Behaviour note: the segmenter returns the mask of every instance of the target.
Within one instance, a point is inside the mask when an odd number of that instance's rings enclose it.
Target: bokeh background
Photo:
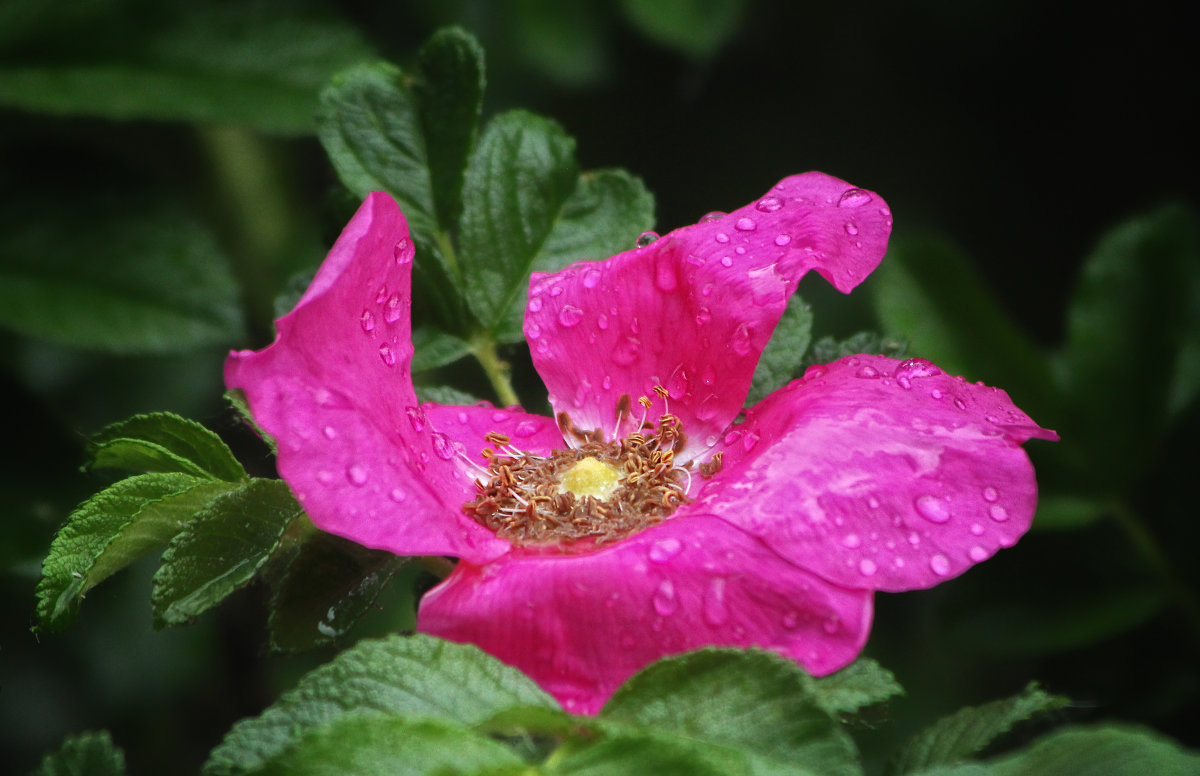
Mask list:
[[[1077,700],[1065,718],[1141,721],[1197,747],[1200,735],[1189,722],[1200,698],[1200,623],[1195,566],[1197,387],[1200,382],[1200,256],[1197,252],[1194,35],[1167,1],[1086,8],[1018,0],[826,3],[743,0],[280,2],[275,3],[2,0],[0,14],[0,382],[7,409],[0,484],[6,531],[0,545],[0,742],[3,760],[22,773],[70,732],[109,727],[135,773],[192,772],[237,717],[256,713],[323,655],[268,656],[261,601],[253,589],[190,627],[154,634],[146,601],[154,563],[143,564],[92,591],[76,624],[64,634],[33,636],[33,592],[41,558],[60,521],[103,482],[80,472],[84,434],[139,411],[172,410],[200,420],[227,436],[263,472],[270,464],[222,405],[221,362],[229,347],[262,346],[270,336],[272,300],[319,260],[345,220],[347,202],[313,132],[311,117],[321,85],[340,67],[375,58],[409,66],[419,45],[440,25],[460,24],[479,38],[489,58],[484,116],[518,106],[556,119],[576,138],[583,168],[623,167],[642,177],[657,199],[660,232],[751,201],[787,174],[816,168],[883,194],[896,216],[894,257],[850,298],[807,279],[800,291],[815,310],[815,335],[844,338],[864,329],[909,337],[909,352],[1009,389],[1015,401],[1065,440],[1031,445],[1045,497],[1037,527],[1020,545],[936,591],[878,597],[878,624],[867,652],[893,670],[910,694],[881,712],[878,729],[858,731],[872,761],[882,763],[895,739],[960,706],[1012,694],[1032,678]],[[188,326],[147,332],[95,331],[88,294],[151,307],[160,285],[167,305],[196,310]],[[401,587],[364,632],[406,626],[411,599]],[[463,367],[447,376],[487,396],[481,374]]]

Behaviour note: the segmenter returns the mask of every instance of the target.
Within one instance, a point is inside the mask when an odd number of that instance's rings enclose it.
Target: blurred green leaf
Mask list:
[[[237,288],[224,256],[206,229],[173,203],[159,198],[113,194],[50,199],[39,196],[15,197],[0,212],[0,324],[24,334],[71,346],[120,353],[180,353],[210,344],[229,345],[244,336]]]
[[[504,745],[456,724],[440,719],[410,719],[376,715],[372,716],[347,716],[334,719],[324,726],[307,731],[290,747],[274,756],[252,773],[264,776],[406,776],[473,773],[483,769],[516,768],[525,763]]]
[[[89,438],[90,468],[115,468],[144,472],[178,472],[233,482],[245,481],[247,474],[226,444],[214,433],[199,423],[168,412],[160,412],[140,415],[108,426]]]
[[[1049,389],[1052,384],[1048,358],[1013,324],[1011,318],[999,305],[960,248],[933,232],[910,235],[894,235],[887,256],[869,282],[877,317],[888,332],[908,339],[910,353],[932,360],[949,373],[1004,386],[1020,406],[1028,408],[1035,418],[1049,413],[1054,407]]]
[[[629,22],[649,37],[694,59],[710,59],[720,48],[736,31],[744,9],[745,0],[622,0],[621,7]]]
[[[793,296],[762,354],[754,373],[749,393],[746,401],[747,407],[754,404],[799,375],[805,354],[811,342],[813,316],[811,308],[797,296]]]
[[[42,567],[42,575],[37,587],[39,629],[56,630],[64,626],[75,613],[87,592],[108,577],[149,553],[162,548],[202,509],[214,499],[234,488],[232,484],[180,473],[151,473],[121,480],[88,500],[73,512],[53,540]]]
[[[514,53],[541,77],[567,88],[577,89],[600,83],[610,70],[610,52],[608,45],[611,11],[607,3],[587,2],[564,3],[559,0],[524,0],[509,6]]]
[[[419,327],[413,330],[414,357],[411,368],[414,373],[432,369],[452,363],[471,353],[471,345],[466,341],[451,334],[428,327]]]
[[[1077,726],[1065,728],[1042,737],[1027,749],[984,763],[964,763],[956,766],[938,767],[920,772],[920,776],[1086,776],[1192,776],[1200,772],[1200,755],[1152,731],[1130,726],[1104,725],[1088,727]]]
[[[278,547],[285,531],[303,512],[283,481],[257,478],[215,497],[176,535],[163,555],[161,566],[155,575],[151,599],[156,627],[184,624],[215,605],[253,580]]]
[[[474,405],[481,401],[479,397],[465,392],[451,386],[443,385],[418,385],[414,387],[418,398],[421,402],[431,402],[444,405]]]
[[[743,753],[756,775],[808,772],[829,776],[862,774],[855,745],[822,704],[813,687],[811,678],[794,663],[768,652],[706,649],[658,661],[635,675],[614,694],[601,713],[601,720],[636,725],[657,735],[704,742]]]
[[[976,707],[966,707],[938,721],[915,736],[896,757],[892,764],[891,772],[897,774],[911,774],[936,766],[953,764],[966,760],[979,752],[1014,726],[1039,714],[1065,707],[1070,703],[1066,697],[1050,695],[1031,682],[1020,694]]]
[[[227,776],[252,772],[294,745],[304,734],[326,727],[338,719],[371,716],[435,718],[471,727],[485,722],[504,709],[515,706],[530,706],[557,709],[558,705],[522,673],[503,664],[473,646],[452,643],[422,635],[361,641],[327,664],[303,677],[298,685],[257,718],[240,721],[212,753],[202,772],[207,776]]]
[[[1200,235],[1194,215],[1184,206],[1169,206],[1123,224],[1102,237],[1083,270],[1069,308],[1067,340],[1062,357],[1062,381],[1079,421],[1070,432],[1091,452],[1086,469],[1091,482],[1103,492],[1122,493],[1154,464],[1157,457],[1150,452],[1159,442],[1172,415],[1192,402],[1200,389],[1200,376],[1195,363],[1200,347]]]
[[[114,745],[107,731],[85,733],[67,738],[57,752],[45,756],[40,767],[31,776],[123,776],[126,772],[123,752]]]
[[[873,660],[861,657],[852,664],[832,674],[811,680],[816,701],[831,714],[852,714],[863,708],[883,702],[895,696],[904,694],[904,690],[896,680],[893,674]]]
[[[334,72],[372,55],[359,31],[319,4],[290,4],[286,14],[271,2],[163,2],[150,13],[142,3],[125,0],[71,9],[71,3],[45,3],[60,12],[27,19],[18,32],[0,38],[14,52],[0,67],[0,104],[31,111],[122,120],[147,119],[243,124],[265,131],[291,134],[311,132],[318,92]]]
[[[273,585],[269,619],[272,649],[280,651],[301,651],[328,644],[342,637],[372,606],[380,592],[408,560],[385,551],[373,550],[330,534],[318,532],[305,542]]]
[[[1102,500],[1085,496],[1050,494],[1039,494],[1036,515],[1031,529],[1038,531],[1071,531],[1087,527],[1093,524],[1106,514],[1108,507]]]

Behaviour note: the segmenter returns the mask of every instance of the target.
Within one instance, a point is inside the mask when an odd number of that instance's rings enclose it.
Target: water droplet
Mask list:
[[[932,398],[940,400],[944,397],[944,393],[939,389],[935,388],[931,392],[930,394]]]
[[[920,497],[915,500],[914,504],[917,511],[921,516],[930,521],[939,524],[945,523],[950,520],[951,515],[943,499],[930,495],[926,495]]]
[[[673,257],[665,253],[660,253],[656,260],[655,275],[655,285],[661,291],[669,293],[675,290],[678,282],[677,279],[676,269]]]
[[[731,337],[731,346],[737,355],[747,355],[751,349],[750,334],[747,325],[741,322]]]
[[[965,402],[960,398],[956,397],[953,401],[954,405],[960,410],[965,410],[966,406]]]
[[[540,297],[535,297],[530,299],[527,306],[529,312],[537,313],[542,309],[543,303]]]
[[[856,372],[856,377],[863,378],[872,379],[880,377],[880,371],[869,365],[865,365]]]
[[[541,328],[535,323],[530,322],[526,327],[525,332],[527,339],[534,340],[538,339],[541,334]]]
[[[679,554],[682,549],[682,544],[677,538],[668,538],[655,542],[651,547],[648,554],[650,561],[661,564],[665,563]]]
[[[710,211],[701,217],[698,223],[707,223],[718,220],[724,217],[726,213],[719,211]]]
[[[929,562],[930,569],[938,576],[945,576],[950,573],[951,565],[949,560],[944,554],[937,554],[932,556]]]
[[[396,361],[396,357],[390,346],[386,343],[379,346],[379,351],[382,361],[389,367],[394,365]]]
[[[836,616],[826,619],[822,625],[822,629],[829,635],[834,635],[839,629],[839,620]]]
[[[515,435],[522,438],[527,438],[532,436],[537,433],[539,427],[536,422],[529,420],[524,420],[517,424],[514,431]]]
[[[861,544],[861,539],[857,534],[851,533],[845,536],[842,540],[842,545],[847,548],[853,549],[858,548]]]
[[[756,209],[761,212],[768,213],[776,212],[782,208],[783,204],[775,197],[766,197],[758,202],[756,205]]]
[[[425,426],[425,419],[423,411],[416,407],[408,406],[405,411],[409,419],[409,421],[414,431],[421,432]]]
[[[557,297],[559,296],[564,292],[561,286],[556,285],[550,288],[549,293],[550,297]]]
[[[605,375],[603,379],[601,384],[603,389],[607,391],[611,389],[613,383],[612,379],[610,375]]]
[[[702,613],[705,620],[710,626],[718,627],[726,623],[730,614],[725,598],[726,582],[724,578],[717,577],[711,580],[705,592],[702,605]]]
[[[1002,506],[998,504],[993,504],[989,509],[989,515],[991,519],[997,522],[1005,522],[1008,518],[1008,514],[1006,509]]]
[[[644,231],[637,237],[636,242],[637,247],[641,248],[649,245],[659,239],[659,234],[653,231]]]
[[[353,464],[347,468],[346,475],[349,482],[356,487],[360,487],[366,483],[368,478],[368,474],[364,467],[358,464]]]
[[[720,259],[721,265],[727,268],[732,267],[733,263],[733,258],[727,255]]]
[[[394,258],[397,264],[401,264],[405,263],[411,259],[411,255],[409,252],[410,242],[408,238],[402,238],[394,245]]]
[[[600,313],[597,318],[597,325],[599,329],[603,330],[607,330],[609,327],[609,320],[608,316],[604,313]]]
[[[746,248],[740,245],[735,247],[734,252],[738,255],[744,255],[746,252]]]
[[[985,560],[989,557],[987,550],[980,546],[973,546],[969,551],[969,557],[976,562],[981,562]]]
[[[579,308],[569,304],[563,306],[559,312],[558,319],[560,325],[567,328],[576,326],[583,319],[583,311]]]
[[[384,310],[384,319],[389,323],[393,323],[400,319],[403,312],[401,299],[398,295],[394,294],[387,300]]]
[[[386,300],[388,293],[386,285],[379,287],[376,297],[375,304],[382,304]]]
[[[844,226],[844,230],[848,236],[854,236],[858,235],[859,231],[857,225],[852,222],[847,222]]]
[[[877,565],[873,560],[865,558],[859,562],[858,567],[859,572],[864,576],[871,576],[875,574],[877,570]]]
[[[364,309],[360,319],[361,326],[364,332],[370,332],[374,330],[375,326],[375,321],[373,313],[369,310]]]
[[[782,247],[788,245],[791,241],[790,235],[784,234],[779,234],[774,240],[774,242],[777,246]]]
[[[730,240],[728,234],[722,232],[718,232],[714,237],[715,241],[720,244],[727,244]]]
[[[587,288],[595,288],[601,280],[602,274],[598,269],[589,269],[584,272],[582,279],[583,286]]]
[[[316,475],[319,482],[325,485],[328,485],[332,483],[334,479],[334,475],[330,472],[325,470],[319,470]]]
[[[735,229],[742,231],[752,231],[756,229],[756,222],[752,219],[748,217],[742,217],[737,220],[735,224]]]
[[[666,617],[671,615],[678,609],[678,602],[673,584],[670,580],[663,580],[654,594],[652,602],[655,610],[659,615]]]
[[[970,531],[972,535],[977,536],[982,535],[985,531],[984,527],[978,523],[973,523],[970,527]]]
[[[742,446],[746,452],[750,452],[756,445],[760,438],[759,434],[748,430],[742,436]]]
[[[438,432],[433,432],[431,435],[434,452],[437,456],[443,460],[451,460],[454,456],[454,450],[451,442],[445,434]]]
[[[400,503],[405,501],[407,497],[407,493],[399,488],[393,488],[388,495],[393,502]]]
[[[683,397],[687,393],[688,385],[688,377],[685,371],[680,368],[675,371],[667,382],[666,387],[669,397],[677,400]]]
[[[993,503],[997,501],[999,497],[998,491],[993,487],[988,486],[984,488],[982,493],[984,500],[990,503]]]
[[[918,533],[914,531],[908,535],[907,540],[911,546],[916,547],[920,545],[921,539]]]
[[[703,325],[710,321],[712,317],[711,312],[708,307],[700,307],[696,314],[695,319],[697,325]]]
[[[870,194],[858,188],[852,188],[847,190],[841,195],[837,204],[841,208],[858,208],[870,202],[871,198]]]
[[[336,430],[331,426],[326,425],[323,430],[323,433],[326,438],[330,440],[334,439],[337,435]]]
[[[788,611],[781,617],[781,625],[786,629],[791,630],[796,628],[799,623],[799,615],[794,611]]]
[[[629,366],[634,363],[638,356],[640,351],[640,340],[634,337],[625,337],[616,347],[613,352],[613,359],[618,365],[625,366]]]

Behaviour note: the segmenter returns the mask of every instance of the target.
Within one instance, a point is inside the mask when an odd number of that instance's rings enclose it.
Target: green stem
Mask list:
[[[1200,640],[1200,599],[1179,574],[1152,534],[1133,511],[1122,503],[1112,504],[1112,513],[1117,523],[1141,553],[1159,574],[1197,639]]]
[[[445,579],[453,570],[455,563],[448,558],[437,556],[420,556],[415,559],[420,566],[431,573],[439,579]]]
[[[486,332],[477,332],[470,340],[472,351],[488,378],[498,399],[502,406],[519,405],[520,401],[511,384],[509,364],[499,357],[495,340]]]

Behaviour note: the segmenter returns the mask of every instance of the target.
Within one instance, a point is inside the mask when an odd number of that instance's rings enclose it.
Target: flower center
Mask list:
[[[476,479],[477,497],[463,506],[472,518],[517,545],[598,546],[616,541],[664,520],[686,499],[691,480],[691,463],[678,467],[674,457],[687,441],[678,418],[664,412],[657,424],[633,417],[627,395],[618,404],[618,429],[627,423],[637,430],[616,441],[604,442],[599,431],[585,431],[575,427],[565,412],[557,416],[564,438],[571,438],[579,445],[542,456],[515,449],[507,436],[493,432],[485,438],[496,447],[483,450],[487,462],[486,479]],[[719,457],[699,467],[702,476],[708,477],[721,467]],[[639,401],[648,410],[649,399]]]

